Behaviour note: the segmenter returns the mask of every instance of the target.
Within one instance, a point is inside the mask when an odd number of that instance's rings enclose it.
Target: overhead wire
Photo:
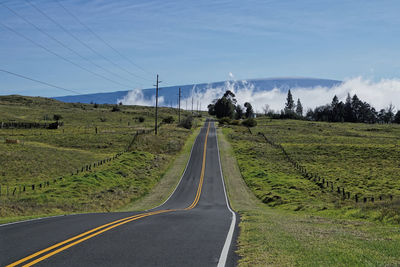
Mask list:
[[[134,62],[129,58],[125,56],[111,45],[111,44],[106,41],[99,35],[95,32],[88,26],[84,23],[75,15],[64,6],[59,0],[55,0],[62,9],[72,17],[82,26],[89,32],[99,40],[112,50],[122,58],[127,61],[129,62],[136,67],[146,73],[150,75],[155,75],[140,66]]]
[[[116,81],[108,78],[100,74],[94,72],[72,61],[65,57],[38,43],[32,39],[23,34],[22,34],[17,31],[6,25],[0,21],[0,25],[4,26],[3,27],[17,35],[26,40],[41,48],[47,52],[71,64],[83,70],[101,78],[109,81],[115,84],[126,87],[131,87]]]
[[[51,87],[59,89],[70,92],[75,93],[81,95],[82,93],[63,87],[49,83],[45,82],[32,78],[17,73],[2,69],[0,69],[0,72],[6,73],[21,78],[45,85]]]
[[[87,44],[78,37],[73,33],[66,28],[61,24],[51,17],[38,7],[29,0],[24,0],[28,3],[35,9],[44,16],[55,24],[74,39],[82,45],[86,47],[88,49],[93,53],[100,57],[104,60],[123,71],[137,78],[138,78],[145,80],[149,80],[136,74],[131,72],[125,68],[117,64],[102,54],[98,52],[93,48]]]
[[[7,9],[16,16],[24,21],[33,27],[38,31],[45,35],[69,51],[88,62],[97,67],[107,72],[108,73],[123,79],[127,79],[118,74],[111,71],[103,67],[84,56],[80,54],[80,53],[66,45],[58,39],[43,30],[35,24],[18,13],[14,10],[8,6],[1,2],[0,1],[0,5]],[[125,85],[123,85],[129,87],[131,86]]]

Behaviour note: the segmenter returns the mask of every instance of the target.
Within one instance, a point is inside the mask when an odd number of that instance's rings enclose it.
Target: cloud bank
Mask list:
[[[400,79],[383,79],[379,81],[374,81],[360,77],[350,78],[339,85],[332,87],[326,87],[320,86],[303,88],[299,87],[290,88],[296,102],[299,97],[305,109],[327,104],[331,102],[335,94],[340,100],[344,101],[348,93],[351,95],[357,94],[361,100],[369,103],[378,110],[386,107],[392,103],[396,108],[400,110]],[[192,95],[194,102],[194,109],[197,109],[198,102],[200,110],[207,110],[207,105],[217,98],[220,98],[226,90],[230,90],[235,93],[238,104],[242,105],[246,102],[250,102],[253,106],[256,112],[263,112],[264,105],[269,105],[270,109],[277,111],[283,109],[286,101],[287,91],[280,88],[275,88],[268,91],[264,91],[256,90],[253,84],[244,80],[235,81],[233,75],[229,73],[232,80],[225,82],[223,86],[215,87],[210,85],[204,90],[198,91],[194,85],[191,95],[187,98],[182,99],[181,107],[185,108],[184,102],[188,103],[188,109],[191,109]],[[124,104],[147,105],[154,105],[154,97],[150,100],[146,100],[140,90],[131,91],[131,92],[120,101]],[[159,98],[159,103],[163,104],[164,98]]]
[[[121,99],[118,99],[117,102],[118,103],[122,102],[122,104],[127,105],[132,105],[149,106],[153,106],[155,103],[155,96],[154,96],[150,99],[146,99],[141,89],[137,89],[135,90],[129,91],[128,94]],[[158,101],[159,105],[163,105],[164,101],[164,96],[163,98],[162,96],[158,98]]]

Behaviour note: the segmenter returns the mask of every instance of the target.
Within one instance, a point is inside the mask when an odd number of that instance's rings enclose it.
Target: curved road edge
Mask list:
[[[222,267],[226,266],[227,259],[229,254],[231,255],[232,259],[232,265],[236,265],[237,263],[236,257],[233,255],[236,255],[234,249],[236,247],[232,242],[237,240],[238,230],[238,225],[240,218],[238,214],[239,220],[236,219],[236,213],[231,209],[229,201],[226,190],[226,186],[225,184],[220,155],[219,143],[217,129],[215,131],[217,141],[218,161],[219,159],[220,174],[222,181],[225,196],[226,204],[228,209],[232,215],[232,219],[230,227],[228,231],[227,235],[218,263],[217,267]],[[233,237],[235,233],[235,238]]]

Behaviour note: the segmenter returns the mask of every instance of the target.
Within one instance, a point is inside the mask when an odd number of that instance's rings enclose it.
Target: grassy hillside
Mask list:
[[[400,237],[398,224],[385,224],[362,219],[341,216],[331,211],[340,210],[337,205],[332,205],[336,198],[320,192],[315,185],[303,180],[291,170],[276,152],[271,151],[259,153],[267,149],[259,139],[252,140],[247,129],[235,127],[232,129],[223,128],[224,135],[219,131],[219,144],[221,152],[221,160],[224,176],[231,205],[241,216],[237,253],[240,255],[239,266],[397,266],[400,262]],[[237,141],[239,137],[242,142],[250,142],[239,147]],[[266,172],[267,176],[261,176],[259,170]],[[246,154],[242,157],[238,157],[238,152]],[[305,206],[300,211],[297,205]],[[324,213],[324,206],[329,213]],[[288,123],[279,121],[275,123]],[[250,150],[256,150],[253,154]]]
[[[288,210],[312,212],[322,215],[350,218],[364,218],[391,223],[400,223],[400,217],[398,196],[400,196],[399,164],[400,154],[400,127],[395,125],[336,124],[287,120],[272,120],[265,118],[259,118],[257,127],[252,128],[252,134],[245,128],[241,126],[231,126],[223,130],[232,145],[244,180],[258,198],[268,205]],[[259,132],[264,133],[267,137],[283,147],[292,158],[307,169],[311,173],[317,174],[325,180],[334,183],[334,189],[304,178],[301,174],[286,158],[282,151],[268,144]],[[350,199],[344,199],[342,195],[337,193],[336,186],[343,188],[352,193]],[[355,203],[354,194],[368,198],[367,204],[360,201]],[[394,196],[392,201],[388,200],[390,195]],[[383,201],[376,201],[383,195]],[[371,196],[375,201],[371,203]]]
[[[159,112],[161,119],[172,115],[175,119],[175,123],[162,125],[157,136],[152,133],[154,126],[154,110],[150,107],[79,104],[64,103],[49,99],[17,96],[0,96],[0,122],[24,122],[47,124],[53,122],[54,115],[61,115],[62,127],[54,130],[41,128],[15,129],[0,129],[0,177],[1,193],[0,216],[4,217],[89,211],[104,211],[119,208],[145,195],[159,180],[169,165],[182,148],[191,131],[177,126],[177,110],[162,107]],[[136,133],[146,129],[149,133],[140,135],[131,143]],[[17,144],[7,143],[6,140],[19,140]],[[90,170],[85,169],[90,164]],[[35,190],[31,189],[35,184]]]

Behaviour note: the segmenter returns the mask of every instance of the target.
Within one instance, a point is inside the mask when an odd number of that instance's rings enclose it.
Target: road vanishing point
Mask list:
[[[178,185],[167,201],[158,207],[144,212],[131,212],[97,213],[61,216],[0,225],[0,266],[6,266],[179,266],[232,266],[236,264],[235,246],[237,233],[237,216],[231,209],[226,195],[220,162],[216,131],[214,122],[206,121],[193,145],[189,161]]]

